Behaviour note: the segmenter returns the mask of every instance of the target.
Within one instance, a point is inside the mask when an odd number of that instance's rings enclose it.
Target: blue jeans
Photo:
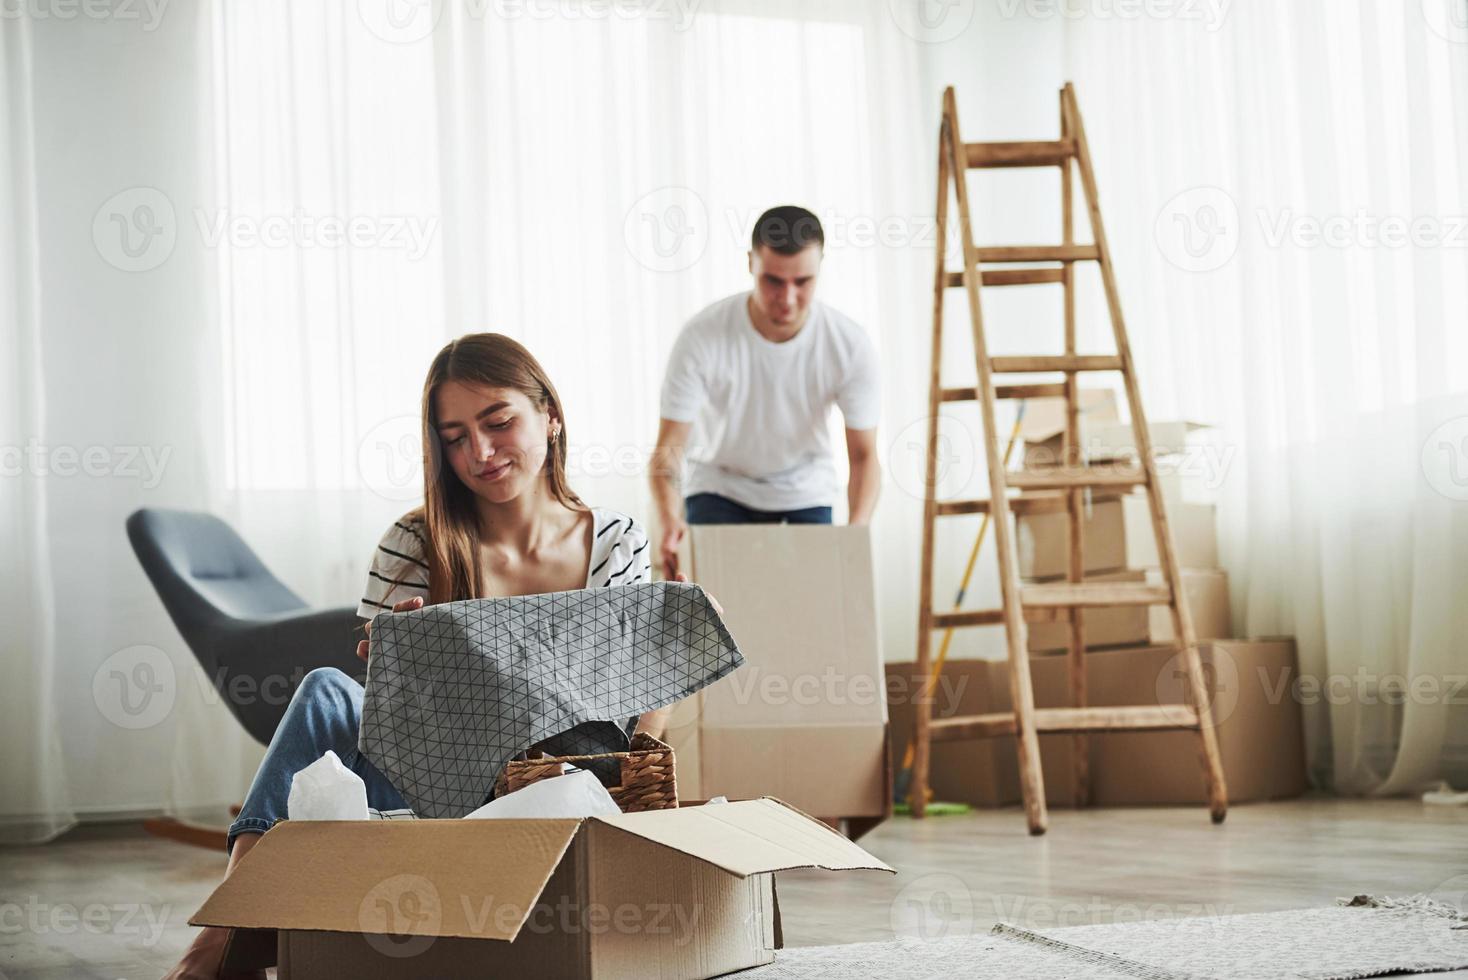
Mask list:
[[[713,493],[698,493],[685,498],[686,517],[688,524],[832,524],[832,508],[828,506],[812,507],[788,511],[762,511],[749,508],[731,499]]]
[[[305,675],[274,734],[238,816],[228,830],[227,851],[240,833],[263,833],[287,815],[287,802],[294,774],[322,757],[327,750],[334,751],[344,765],[364,779],[368,806],[381,810],[407,808],[407,804],[393,784],[358,751],[357,744],[364,694],[363,686],[336,668],[316,668]]]

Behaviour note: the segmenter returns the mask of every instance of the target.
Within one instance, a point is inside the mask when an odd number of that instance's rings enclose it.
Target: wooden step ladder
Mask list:
[[[932,741],[1015,735],[1026,820],[1031,834],[1043,834],[1048,822],[1037,733],[1075,733],[1074,786],[1078,806],[1090,799],[1086,733],[1161,730],[1196,731],[1212,821],[1219,824],[1227,813],[1226,789],[1193,622],[1182,592],[1177,554],[1167,518],[1102,221],[1093,166],[1073,86],[1067,83],[1060,93],[1060,139],[1053,141],[964,143],[960,137],[954,89],[945,89],[939,147],[937,217],[938,243],[934,295],[917,670],[927,680],[916,709],[910,805],[915,818],[925,815]],[[1159,706],[1087,707],[1083,609],[1164,604],[1170,608],[1176,641],[1185,665],[1187,704]],[[1058,167],[1062,191],[1062,240],[1058,246],[976,247],[967,190],[967,170],[1016,167]],[[931,643],[934,629],[1002,624],[1006,631],[1012,711],[967,717],[932,719]],[[1085,582],[1081,507],[1087,488],[1145,489],[1163,578],[1162,585]],[[990,513],[999,563],[1000,609],[941,612],[933,610],[934,527],[939,517]],[[992,358],[988,356],[980,298],[987,287],[1055,283],[1064,288],[1064,354]],[[1086,467],[1079,437],[1078,373],[1120,372],[1130,410],[1137,458],[1134,464]],[[1005,472],[996,428],[997,399],[1063,397],[1066,405],[1061,466],[1043,471]],[[938,501],[935,497],[939,415],[944,402],[979,402],[990,493],[987,500]],[[1066,512],[1069,569],[1063,583],[1022,585],[1010,513]],[[1068,658],[1071,707],[1035,709],[1028,655],[1026,620],[1069,620]],[[1115,355],[1083,355],[1076,353],[1075,266],[1079,262],[1098,263],[1115,340]],[[976,387],[944,387],[941,377],[944,293],[958,286],[966,290],[977,370]],[[950,186],[957,203],[964,262],[962,271],[948,272],[945,253]],[[1073,223],[1073,172],[1079,172],[1094,243],[1076,244]],[[1063,373],[1064,382],[995,385],[993,375]],[[1010,498],[1009,490],[1053,492]]]

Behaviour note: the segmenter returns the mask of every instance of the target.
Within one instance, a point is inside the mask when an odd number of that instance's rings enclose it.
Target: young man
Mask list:
[[[833,403],[843,412],[850,477],[847,493],[850,524],[868,523],[879,495],[880,468],[875,449],[880,402],[876,353],[863,329],[848,317],[814,299],[824,244],[823,230],[814,213],[791,205],[768,210],[755,225],[748,260],[754,289],[718,301],[692,318],[684,327],[670,355],[661,394],[661,423],[651,468],[651,485],[662,528],[659,559],[668,578],[677,573],[677,552],[689,524],[740,523],[829,523],[838,488],[827,422]],[[678,486],[695,422],[699,425],[686,486]]]

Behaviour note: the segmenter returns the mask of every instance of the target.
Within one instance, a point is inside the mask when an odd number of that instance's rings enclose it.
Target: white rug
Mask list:
[[[1129,978],[1143,980],[1354,980],[1396,973],[1423,973],[1468,968],[1468,925],[1455,909],[1420,898],[1397,900],[1361,896],[1337,907],[1242,915],[1180,918],[1123,924],[1028,930],[1000,924],[988,935],[928,941],[914,940],[781,950],[774,964],[748,972],[752,980],[959,977],[1040,980],[1044,978]]]

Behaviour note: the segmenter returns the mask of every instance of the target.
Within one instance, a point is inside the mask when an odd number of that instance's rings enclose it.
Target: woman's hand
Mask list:
[[[724,614],[724,610],[712,594],[705,592],[716,612],[721,616]],[[678,572],[673,580],[678,582],[687,583],[689,580],[684,573]]]
[[[394,604],[391,611],[395,613],[409,611],[422,608],[424,601],[422,597],[413,597]],[[357,656],[365,662],[368,660],[371,623],[369,622],[363,626],[369,637],[360,641],[357,646]]]

